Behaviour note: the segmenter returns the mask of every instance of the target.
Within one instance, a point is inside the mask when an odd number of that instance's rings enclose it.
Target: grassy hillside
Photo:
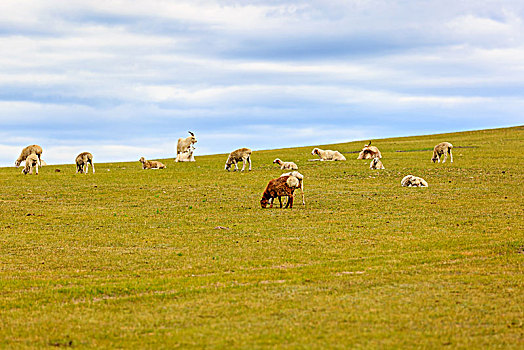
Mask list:
[[[96,164],[96,175],[75,175],[74,165],[43,167],[39,176],[23,176],[16,168],[0,168],[0,347],[71,346],[75,347],[192,348],[430,348],[521,348],[524,344],[524,273],[523,176],[524,131],[522,127],[372,141],[381,150],[386,171],[369,170],[369,161],[356,160],[357,154],[346,153],[347,162],[308,162],[312,147],[253,152],[253,172],[224,172],[225,155],[200,156],[195,163],[174,163],[172,159],[163,160],[168,169],[143,171],[139,162]],[[306,208],[297,200],[293,210],[261,209],[259,202],[266,183],[282,173],[272,161],[275,157],[296,162],[305,176]],[[454,163],[432,164],[432,147],[443,140],[454,144]],[[408,173],[426,178],[429,188],[402,188],[399,181]],[[344,152],[359,151],[364,141],[326,146]]]

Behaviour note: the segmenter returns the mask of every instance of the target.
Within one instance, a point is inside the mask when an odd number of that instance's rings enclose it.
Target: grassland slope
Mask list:
[[[347,162],[308,162],[312,147],[253,152],[253,172],[224,172],[225,155],[196,156],[196,163],[174,163],[172,159],[162,160],[168,169],[143,171],[139,162],[96,164],[97,174],[75,175],[74,164],[43,167],[38,176],[23,176],[15,167],[0,169],[0,348],[40,348],[50,346],[113,348],[380,348],[522,348],[524,339],[524,268],[523,181],[524,127],[519,127],[448,134],[373,140],[382,152],[385,171],[369,170],[369,162],[355,159],[364,141],[323,146],[344,152]],[[306,208],[297,201],[293,210],[261,209],[259,202],[266,183],[282,173],[272,162],[276,157],[297,163],[305,178]],[[433,145],[445,140],[454,144],[454,163],[431,164]],[[427,179],[430,188],[401,188],[400,179],[409,173]]]

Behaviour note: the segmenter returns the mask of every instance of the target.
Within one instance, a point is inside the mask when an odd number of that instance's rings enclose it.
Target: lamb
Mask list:
[[[281,166],[281,170],[298,170],[298,166],[293,162],[284,162],[282,161],[278,158],[276,158],[273,162],[273,164],[278,164]]]
[[[371,146],[371,141],[369,141],[367,145],[364,146],[364,147],[359,154],[357,158],[358,159],[372,159],[376,157],[381,158],[382,158],[381,152],[379,150],[376,146]]]
[[[139,161],[142,163],[142,168],[145,169],[165,169],[166,167],[164,164],[158,161],[149,161],[147,160],[143,157],[141,157]]]
[[[94,175],[95,171],[95,170],[93,162],[93,156],[91,153],[87,152],[82,152],[77,156],[75,160],[77,169],[76,173],[85,173],[87,176],[89,164],[91,164],[92,168],[92,172]]]
[[[411,175],[407,175],[402,179],[401,183],[402,187],[428,187],[428,183],[423,179],[422,178]]]
[[[17,160],[15,162],[15,167],[19,167],[22,162],[26,160],[26,159],[29,155],[34,154],[37,156],[39,163],[40,166],[42,166],[41,159],[41,155],[43,151],[41,147],[38,145],[31,145],[24,148],[21,153]]]
[[[25,160],[25,166],[22,171],[23,174],[33,174],[33,168],[35,168],[35,174],[38,175],[38,170],[39,160],[37,155],[33,153],[29,155],[28,155],[26,159]]]
[[[374,157],[370,164],[370,169],[385,169],[385,166],[384,168],[383,164],[379,158],[380,157]]]
[[[262,198],[260,202],[262,208],[266,208],[268,202],[270,202],[270,208],[272,208],[273,204],[272,202],[274,198],[278,197],[280,205],[280,208],[282,208],[282,204],[281,197],[286,196],[289,198],[285,208],[292,208],[293,204],[293,196],[294,190],[300,186],[300,182],[297,177],[291,176],[283,176],[276,179],[270,180],[263,194]]]
[[[195,161],[193,157],[192,158],[192,153],[191,151],[191,156],[188,158],[183,158],[186,159],[190,159],[188,160],[182,160],[181,155],[189,151],[192,146],[194,150],[194,148],[193,144],[197,142],[197,140],[193,132],[189,131],[190,136],[186,138],[179,138],[177,144],[177,155],[175,161],[175,162],[184,161]]]
[[[346,159],[341,153],[337,151],[327,150],[322,150],[318,148],[314,148],[311,154],[313,155],[317,154],[320,158],[320,161],[345,161]]]
[[[195,162],[195,159],[193,155],[194,149],[195,149],[192,144],[190,146],[185,152],[178,154],[176,160],[175,158],[175,162]]]
[[[231,165],[234,164],[236,169],[234,171],[238,170],[238,167],[237,162],[241,161],[243,162],[243,166],[241,170],[242,171],[244,171],[246,163],[247,162],[249,162],[249,171],[251,171],[251,156],[252,150],[248,148],[240,148],[230,153],[230,154],[225,164],[225,170],[230,171]]]
[[[444,154],[444,158],[442,162],[443,163],[446,161],[448,153],[450,155],[451,159],[451,164],[453,161],[452,150],[453,146],[451,143],[447,142],[443,142],[438,144],[434,147],[432,161],[434,164],[438,159],[438,163],[440,163],[440,159]]]

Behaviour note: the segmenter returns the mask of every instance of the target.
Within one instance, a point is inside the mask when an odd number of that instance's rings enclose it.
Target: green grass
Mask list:
[[[524,126],[510,128],[372,141],[381,150],[386,171],[369,170],[369,161],[356,160],[357,154],[346,154],[347,162],[308,162],[312,147],[253,152],[253,172],[224,172],[225,155],[200,156],[193,164],[164,160],[167,170],[142,171],[139,162],[96,164],[96,175],[75,175],[74,165],[46,166],[38,176],[23,176],[16,168],[0,168],[0,348],[34,348],[66,346],[81,348],[369,348],[522,348],[524,344],[524,222],[523,180]],[[266,183],[282,173],[272,161],[275,157],[296,162],[304,175],[307,207],[301,206],[298,194],[293,210],[261,209],[259,202]],[[454,144],[454,163],[432,164],[432,147],[443,140]],[[429,188],[401,188],[400,179],[409,173],[427,179]],[[359,151],[365,141],[326,146],[344,152]]]

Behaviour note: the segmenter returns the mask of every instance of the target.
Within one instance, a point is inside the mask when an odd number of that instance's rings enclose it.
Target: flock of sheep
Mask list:
[[[268,183],[260,201],[262,208],[266,208],[268,204],[272,208],[274,199],[278,199],[282,209],[282,197],[289,197],[285,208],[292,208],[295,190],[301,188],[302,202],[305,206],[303,184],[304,176],[298,172],[298,165],[293,162],[285,162],[277,158],[272,162],[279,165],[282,170],[291,170],[291,172],[282,174],[279,178],[273,179]],[[23,174],[33,174],[33,168],[38,176],[38,167],[42,165],[42,148],[36,144],[24,148],[15,163],[18,168],[25,160],[25,165],[22,171]],[[197,140],[193,133],[189,132],[190,136],[186,138],[180,138],[177,143],[177,155],[174,162],[194,162],[194,145]],[[241,171],[245,171],[245,167],[247,163],[251,171],[251,158],[252,150],[248,148],[240,148],[230,153],[225,164],[225,170],[230,171],[231,167],[235,166],[234,171],[238,170],[238,161],[243,163]],[[381,160],[382,156],[377,146],[371,146],[371,140],[360,152],[357,159],[371,159],[370,169],[385,169]],[[432,161],[440,163],[442,157],[444,162],[450,157],[453,163],[452,149],[453,145],[448,142],[442,142],[434,147]],[[90,164],[92,168],[92,173],[95,173],[92,154],[88,152],[82,152],[75,158],[76,168],[76,173],[87,173]],[[311,155],[317,155],[320,159],[313,159],[310,161],[345,161],[346,159],[340,152],[336,151],[314,148]],[[411,175],[406,175],[401,182],[402,187],[427,187],[428,183],[424,179]],[[148,161],[142,156],[140,160],[143,169],[163,169],[167,167],[159,161]]]

